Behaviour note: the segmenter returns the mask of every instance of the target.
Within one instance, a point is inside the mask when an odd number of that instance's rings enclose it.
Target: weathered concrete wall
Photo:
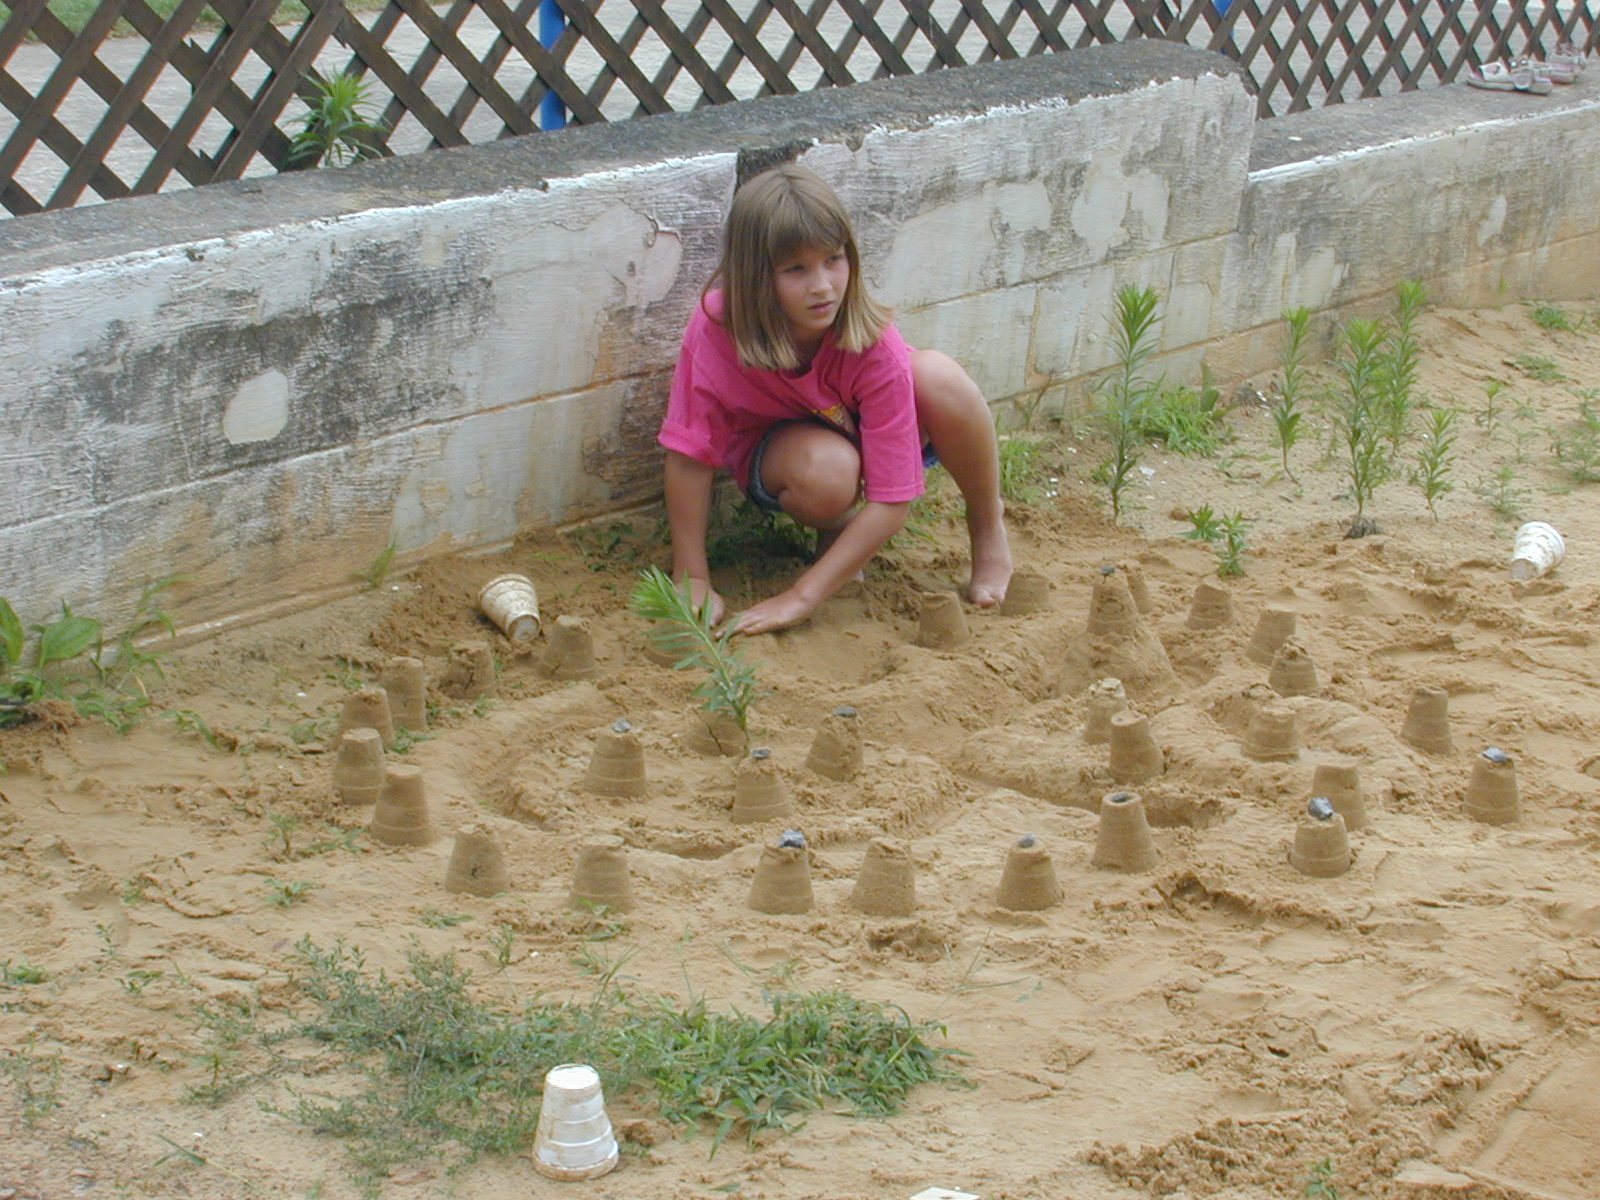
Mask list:
[[[111,618],[155,575],[183,573],[182,615],[196,623],[308,602],[341,588],[393,538],[403,559],[503,542],[526,524],[567,522],[647,500],[659,486],[654,436],[680,330],[715,260],[717,231],[742,156],[799,153],[837,186],[857,218],[869,275],[914,343],[950,349],[998,402],[1107,364],[1105,322],[1117,286],[1149,283],[1167,296],[1161,343],[1177,369],[1208,358],[1226,375],[1269,365],[1283,306],[1341,309],[1379,303],[1401,277],[1423,278],[1446,301],[1593,294],[1600,224],[1600,95],[1586,84],[1538,101],[1455,89],[1256,124],[1251,101],[1227,60],[1165,43],[1143,42],[384,162],[0,222],[0,448],[13,498],[0,522],[0,592],[33,617],[61,600]]]

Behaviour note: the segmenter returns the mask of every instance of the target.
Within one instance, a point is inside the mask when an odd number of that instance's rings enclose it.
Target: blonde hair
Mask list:
[[[725,226],[723,256],[709,287],[720,282],[724,295],[724,321],[744,366],[769,370],[795,370],[802,365],[777,299],[774,275],[777,264],[799,251],[844,249],[851,270],[833,326],[836,342],[845,351],[861,352],[874,345],[892,318],[892,311],[869,294],[862,280],[859,253],[847,213],[834,190],[814,172],[791,162],[754,176],[736,191]]]

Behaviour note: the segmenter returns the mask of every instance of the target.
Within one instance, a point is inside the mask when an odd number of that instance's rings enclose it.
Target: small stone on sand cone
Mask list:
[[[1139,630],[1138,611],[1124,574],[1109,566],[1103,569],[1094,582],[1091,597],[1087,631],[1091,635],[1134,636]]]
[[[1154,604],[1142,568],[1137,562],[1125,562],[1117,564],[1127,582],[1130,594],[1138,613],[1147,614],[1153,611]]]
[[[908,848],[902,843],[878,837],[868,845],[849,902],[855,908],[870,915],[886,917],[906,917],[914,914],[916,907],[915,875],[914,866]]]
[[[754,749],[736,768],[734,796],[731,819],[734,824],[747,824],[771,821],[791,821],[795,814],[795,808],[770,756],[770,749]]]
[[[1097,868],[1136,872],[1148,871],[1157,865],[1159,858],[1140,796],[1136,792],[1118,791],[1103,796],[1100,806],[1097,839],[1091,862]]]
[[[685,728],[684,737],[685,744],[698,753],[713,756],[733,756],[741,753],[748,742],[745,733],[731,713],[699,709],[690,715]]]
[[[765,846],[755,872],[747,906],[756,911],[771,914],[797,914],[809,912],[814,904],[810,875],[810,857],[803,838],[789,830],[778,844]]]
[[[1364,829],[1369,823],[1365,798],[1360,784],[1358,763],[1351,761],[1340,763],[1324,763],[1317,766],[1314,773],[1311,792],[1312,797],[1324,797],[1329,801],[1335,811],[1344,818],[1346,829],[1353,832]]]
[[[1296,761],[1299,757],[1299,746],[1297,726],[1293,710],[1281,705],[1267,704],[1260,707],[1252,719],[1241,745],[1242,754],[1253,760],[1265,762],[1282,761]]]
[[[1051,606],[1051,592],[1048,580],[1037,572],[1029,570],[1017,570],[1013,574],[1005,597],[1000,606],[1001,616],[1020,616],[1047,611]]]
[[[1232,594],[1225,588],[1208,581],[1202,581],[1195,589],[1186,625],[1189,630],[1209,630],[1230,626],[1234,621]]]
[[[427,731],[425,668],[422,660],[407,655],[390,658],[381,675],[379,683],[387,692],[393,724],[414,733]]]
[[[852,780],[862,767],[864,754],[857,712],[852,706],[840,706],[825,718],[818,730],[805,762],[807,768],[827,778],[840,782]]]
[[[406,764],[391,764],[386,768],[385,779],[369,828],[369,834],[375,841],[398,846],[424,846],[432,843],[437,836],[431,822],[421,768]]]
[[[1344,818],[1335,813],[1325,819],[1307,815],[1298,823],[1290,856],[1291,866],[1307,876],[1327,878],[1335,877],[1347,871],[1352,861]]]
[[[1471,819],[1488,824],[1503,825],[1516,821],[1520,815],[1520,798],[1514,762],[1504,751],[1491,747],[1476,757],[1464,798],[1464,810]]]
[[[475,823],[461,827],[457,830],[444,885],[447,891],[489,897],[509,890],[510,884],[504,861],[503,847],[499,838],[486,824]]]
[[[1263,665],[1271,665],[1280,647],[1296,634],[1297,614],[1292,610],[1280,608],[1268,608],[1261,612],[1245,652],[1250,660]]]
[[[1113,715],[1127,708],[1127,695],[1122,683],[1119,679],[1107,677],[1098,681],[1090,687],[1087,693],[1087,711],[1082,740],[1087,744],[1103,744],[1109,742],[1111,735],[1110,721]]]
[[[615,836],[606,836],[592,840],[580,849],[574,868],[573,882],[569,896],[569,907],[576,909],[605,909],[616,912],[630,912],[636,904],[622,838]]]
[[[639,797],[648,794],[649,784],[644,767],[643,748],[627,719],[619,719],[597,736],[590,762],[578,786],[582,789],[597,795],[621,798]]]
[[[1293,640],[1283,642],[1273,660],[1268,677],[1267,684],[1282,696],[1288,697],[1314,694],[1320,688],[1315,665],[1303,647]]]
[[[539,672],[547,677],[562,680],[593,679],[601,673],[594,655],[592,636],[588,623],[581,618],[562,614],[547,630],[547,644],[538,666]]]
[[[950,649],[964,644],[972,639],[959,596],[954,592],[926,592],[921,595],[919,622],[916,645],[932,649]]]
[[[394,741],[394,727],[387,692],[381,686],[369,685],[350,693],[344,701],[339,724],[334,737],[334,746],[338,745],[343,734],[353,729],[370,728],[377,730],[384,745],[389,747]]]
[[[1449,694],[1444,689],[1425,687],[1415,690],[1400,735],[1402,740],[1428,754],[1447,755],[1454,753],[1454,744],[1450,729],[1448,712]]]
[[[1011,848],[1006,860],[996,898],[999,907],[1015,911],[1039,911],[1053,906],[1062,900],[1064,893],[1058,881],[1052,861],[1047,851],[1033,834],[1022,836]]]
[[[1110,773],[1113,779],[1122,784],[1138,783],[1162,773],[1165,768],[1164,754],[1153,738],[1148,717],[1131,709],[1126,709],[1110,717],[1109,756]]]
[[[333,768],[333,786],[341,801],[350,805],[375,804],[381,792],[385,776],[384,750],[380,734],[376,729],[364,727],[347,731],[340,736],[338,749]]]
[[[492,651],[487,644],[461,643],[450,648],[447,666],[439,682],[440,690],[453,698],[474,700],[495,695],[496,681]]]

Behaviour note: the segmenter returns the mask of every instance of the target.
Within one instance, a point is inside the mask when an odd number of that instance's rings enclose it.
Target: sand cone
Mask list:
[[[1036,911],[1052,907],[1063,899],[1064,894],[1047,851],[1033,834],[1022,836],[1011,848],[1004,866],[996,900],[999,907],[1016,911]]]
[[[939,650],[955,648],[972,640],[959,595],[954,592],[924,592],[921,596],[918,632],[915,641],[918,646]]]
[[[1113,715],[1127,708],[1127,698],[1125,690],[1120,680],[1108,677],[1100,680],[1089,688],[1086,699],[1087,711],[1082,740],[1087,744],[1104,744],[1110,741],[1111,735],[1110,721]]]
[[[579,617],[562,615],[548,628],[546,648],[538,664],[539,672],[549,678],[561,680],[593,679],[601,673],[594,655],[592,636],[588,623]]]
[[[1141,566],[1137,562],[1125,561],[1117,564],[1125,578],[1137,612],[1141,614],[1147,614],[1153,611],[1154,603]]]
[[[1267,704],[1260,707],[1251,722],[1241,745],[1242,753],[1251,760],[1266,762],[1298,760],[1299,754],[1299,742],[1294,711],[1285,706]]]
[[[1350,866],[1351,856],[1344,818],[1337,813],[1325,819],[1307,815],[1297,824],[1290,862],[1298,871],[1309,876],[1329,878],[1343,874]]]
[[[1234,621],[1232,594],[1225,588],[1209,581],[1202,581],[1195,589],[1185,627],[1191,630],[1209,630],[1230,626]]]
[[[1288,697],[1313,694],[1320,688],[1317,673],[1313,662],[1302,646],[1291,640],[1282,644],[1273,660],[1268,677],[1267,684],[1282,696]]]
[[[472,700],[493,696],[496,691],[496,680],[492,650],[485,644],[462,643],[451,647],[446,668],[439,681],[440,690],[454,698]]]
[[[375,804],[381,792],[385,776],[384,750],[380,734],[376,729],[364,727],[350,730],[340,735],[338,752],[333,767],[333,786],[341,801],[350,805]]]
[[[900,842],[877,838],[868,845],[849,901],[852,906],[870,915],[886,917],[906,917],[914,914],[916,907],[915,876],[914,867],[908,848]]]
[[[418,734],[427,730],[425,669],[422,660],[407,655],[390,658],[380,677],[379,683],[386,691],[393,723],[398,727]]]
[[[1087,632],[1092,636],[1110,635],[1133,636],[1139,631],[1138,609],[1132,595],[1125,575],[1108,565],[1095,580],[1091,596]]]
[[[628,912],[636,906],[623,840],[616,836],[604,836],[591,841],[580,849],[575,865],[568,905],[575,909],[591,909],[603,907],[612,912]]]
[[[1165,767],[1164,754],[1153,738],[1147,717],[1131,709],[1125,709],[1110,718],[1109,755],[1110,771],[1113,779],[1122,784],[1138,783],[1162,773]]]
[[[643,749],[628,719],[620,719],[598,734],[589,765],[578,785],[582,789],[597,795],[621,798],[639,797],[648,794],[649,784],[644,767]]]
[[[394,726],[387,693],[384,688],[370,684],[347,695],[342,708],[340,721],[333,739],[335,747],[344,733],[357,728],[371,728],[377,730],[384,745],[391,746],[394,742]]]
[[[1449,694],[1444,689],[1424,687],[1415,690],[1400,735],[1402,740],[1426,753],[1437,755],[1449,755],[1454,753],[1454,745],[1450,730],[1448,710]]]
[[[854,778],[861,768],[863,761],[863,749],[857,712],[852,706],[839,706],[821,723],[805,762],[809,769],[832,780],[843,782]]]
[[[1097,868],[1136,872],[1149,871],[1159,860],[1141,798],[1136,792],[1119,791],[1105,795],[1100,803],[1097,841],[1090,863]]]
[[[811,911],[814,902],[810,876],[810,857],[802,836],[796,831],[790,830],[785,833],[777,845],[765,846],[755,872],[747,906],[756,911],[772,914],[798,914]]]
[[[1029,570],[1017,570],[1012,575],[1006,595],[1000,606],[1001,616],[1020,616],[1047,611],[1051,606],[1051,592],[1049,582],[1042,574]]]
[[[1520,796],[1513,760],[1500,749],[1492,747],[1483,752],[1474,760],[1473,769],[1464,797],[1464,810],[1471,819],[1488,824],[1503,825],[1516,821],[1520,815]]]
[[[770,749],[754,749],[738,766],[735,777],[734,800],[730,818],[736,825],[772,821],[792,821],[796,810],[770,757]]]
[[[431,822],[421,768],[404,764],[391,764],[386,768],[385,781],[369,826],[369,836],[375,841],[397,846],[424,846],[432,843],[437,836]]]
[[[1249,641],[1246,652],[1248,659],[1262,665],[1271,665],[1280,647],[1287,641],[1295,636],[1297,619],[1295,611],[1281,608],[1269,608],[1262,611]]]
[[[457,829],[444,885],[447,891],[487,897],[511,890],[505,866],[503,849],[500,839],[486,824],[474,823]]]
[[[1359,831],[1369,824],[1365,798],[1360,785],[1358,764],[1352,760],[1347,762],[1319,764],[1315,770],[1312,783],[1311,797],[1325,797],[1337,813],[1343,817],[1347,831]]]
[[[710,756],[734,756],[742,753],[747,743],[746,734],[732,714],[725,711],[713,711],[698,709],[689,717],[684,730],[684,743],[697,753]]]

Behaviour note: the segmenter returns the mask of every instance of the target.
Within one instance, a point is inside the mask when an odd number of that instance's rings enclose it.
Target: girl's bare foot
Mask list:
[[[994,528],[971,531],[972,561],[971,579],[966,590],[966,598],[977,607],[992,607],[1001,603],[1005,598],[1013,568],[1008,539],[1003,522],[996,522]]]

